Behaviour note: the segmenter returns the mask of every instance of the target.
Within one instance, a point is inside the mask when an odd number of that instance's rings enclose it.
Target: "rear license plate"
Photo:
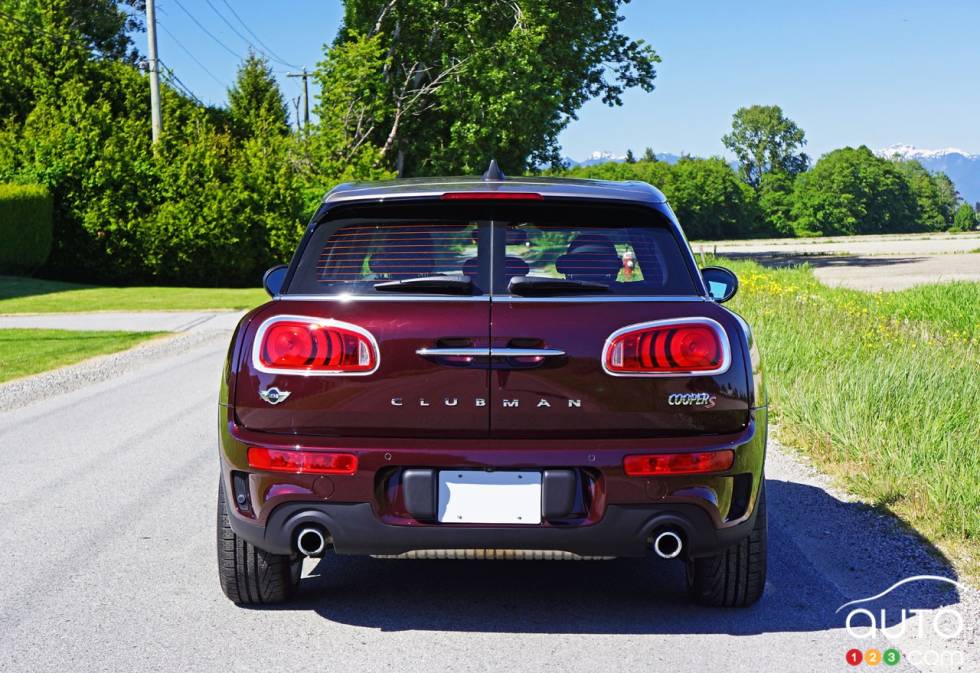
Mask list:
[[[541,524],[541,473],[530,471],[508,471],[444,470],[439,472],[438,521],[445,523],[530,524]]]

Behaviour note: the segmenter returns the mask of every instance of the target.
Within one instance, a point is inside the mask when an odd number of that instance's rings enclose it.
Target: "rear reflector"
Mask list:
[[[442,195],[442,200],[543,200],[543,196],[539,193],[525,192],[447,192]]]
[[[615,332],[607,339],[602,355],[603,367],[607,373],[619,376],[649,376],[710,375],[726,372],[730,365],[730,348],[728,338],[720,324],[707,318],[691,318],[650,322],[627,326]]]
[[[256,447],[249,447],[247,453],[249,466],[258,470],[302,474],[328,474],[351,475],[356,472],[358,464],[357,456],[349,453],[339,453],[290,449],[285,450]]]
[[[281,316],[265,321],[257,332],[253,356],[254,364],[259,371],[282,373],[294,373],[312,375],[347,375],[368,374],[378,369],[379,353],[375,339],[369,332],[355,325],[338,321],[299,316]]]
[[[704,452],[638,455],[626,456],[624,460],[624,471],[629,476],[653,476],[695,474],[717,472],[722,472],[730,469],[734,462],[734,451],[730,450]]]

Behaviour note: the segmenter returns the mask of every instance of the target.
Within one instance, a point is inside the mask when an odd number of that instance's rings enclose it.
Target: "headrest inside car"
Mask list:
[[[618,274],[622,263],[614,245],[608,237],[598,234],[582,234],[575,238],[569,245],[566,253],[558,257],[556,261],[556,270],[570,279],[609,283],[613,282]]]

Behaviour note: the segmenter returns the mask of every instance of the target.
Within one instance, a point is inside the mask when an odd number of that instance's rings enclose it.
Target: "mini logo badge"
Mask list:
[[[259,395],[262,399],[272,405],[276,405],[286,400],[291,393],[288,391],[284,391],[274,387],[264,390],[260,390]]]

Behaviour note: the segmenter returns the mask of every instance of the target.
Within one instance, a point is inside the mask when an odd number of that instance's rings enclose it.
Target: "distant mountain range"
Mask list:
[[[592,166],[605,163],[612,162],[620,163],[625,161],[626,155],[620,155],[607,151],[593,151],[584,161],[577,161],[567,156],[563,160],[568,167]],[[672,164],[679,160],[680,156],[668,153],[655,153],[657,160]],[[635,155],[638,160],[642,153]]]
[[[934,149],[920,149],[909,145],[898,144],[873,151],[879,156],[891,159],[896,158],[919,161],[927,170],[934,172],[943,172],[952,180],[964,201],[972,205],[980,201],[980,154],[972,154],[956,148]],[[606,151],[594,151],[583,162],[566,157],[565,160],[570,167],[595,165],[610,162],[625,162],[625,156]],[[679,160],[679,155],[668,153],[656,153],[657,159],[672,164]]]
[[[980,201],[980,154],[972,154],[956,148],[934,149],[919,149],[912,146],[899,144],[876,150],[877,155],[887,158],[896,158],[919,161],[928,171],[945,173],[953,182],[964,201],[972,205]]]

